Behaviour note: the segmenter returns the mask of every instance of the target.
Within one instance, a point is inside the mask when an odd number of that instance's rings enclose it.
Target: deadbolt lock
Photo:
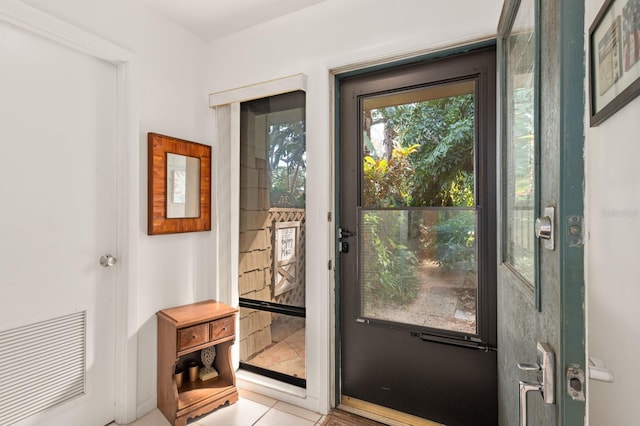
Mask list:
[[[544,209],[544,213],[542,217],[536,219],[535,224],[535,234],[537,238],[543,241],[544,248],[548,250],[554,250],[555,248],[554,242],[555,238],[554,232],[555,222],[555,207],[547,207]]]

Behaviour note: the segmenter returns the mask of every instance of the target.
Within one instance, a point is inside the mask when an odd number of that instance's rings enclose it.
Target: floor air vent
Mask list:
[[[0,332],[0,426],[11,425],[37,413],[85,393],[85,359],[86,313],[81,312],[70,315],[10,330]]]

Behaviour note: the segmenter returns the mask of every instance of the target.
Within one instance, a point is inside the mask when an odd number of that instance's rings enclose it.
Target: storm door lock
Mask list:
[[[345,239],[354,236],[354,233],[345,228],[341,228],[338,228],[338,237],[339,239],[338,244],[338,248],[339,252],[344,253],[348,253],[349,249],[349,243],[343,240]]]

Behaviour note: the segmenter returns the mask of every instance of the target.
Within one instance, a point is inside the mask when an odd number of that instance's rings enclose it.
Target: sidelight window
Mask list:
[[[240,313],[240,368],[300,386],[306,386],[305,343],[305,186],[306,164],[305,123],[305,92],[298,91],[241,103],[239,277]]]

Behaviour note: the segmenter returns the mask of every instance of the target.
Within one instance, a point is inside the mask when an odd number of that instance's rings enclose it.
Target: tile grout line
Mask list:
[[[252,425],[253,426],[257,425],[257,424],[261,419],[265,417],[268,412],[274,407],[272,405],[269,409],[264,412]]]
[[[252,426],[256,426],[269,412],[273,410],[289,415],[293,416],[297,418],[308,422],[312,422],[312,421],[304,417],[292,413],[286,412],[288,411],[279,410],[275,407],[279,401],[275,401],[277,402],[272,406],[261,416],[252,424]],[[320,419],[314,422],[313,423],[314,426],[318,426],[322,424],[318,422],[322,420],[323,416],[321,415]]]

